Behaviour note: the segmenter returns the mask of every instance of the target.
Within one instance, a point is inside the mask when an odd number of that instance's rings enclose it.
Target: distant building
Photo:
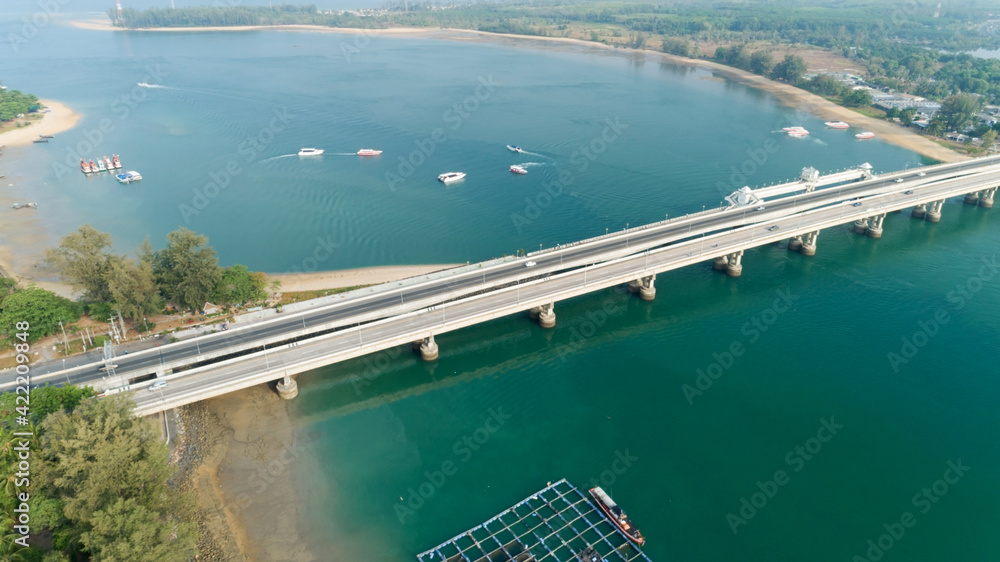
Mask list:
[[[207,315],[214,314],[219,312],[219,308],[215,305],[209,302],[206,302],[203,308],[203,313]]]

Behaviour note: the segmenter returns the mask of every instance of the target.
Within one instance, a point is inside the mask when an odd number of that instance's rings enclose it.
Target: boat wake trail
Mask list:
[[[356,153],[353,152],[349,153],[327,153],[331,155],[348,156],[355,156],[358,154]]]
[[[278,159],[297,156],[297,154],[285,154],[287,155],[283,155],[271,157],[263,160],[261,160],[261,162],[265,162]]]
[[[546,163],[538,162],[524,162],[526,163],[522,163],[518,164],[519,166],[524,167],[542,166],[546,165]]]
[[[528,151],[522,151],[523,154],[537,156],[548,159],[552,159],[551,158],[545,155]]]
[[[814,142],[822,146],[826,146],[827,144],[827,143],[819,139],[814,139]]]

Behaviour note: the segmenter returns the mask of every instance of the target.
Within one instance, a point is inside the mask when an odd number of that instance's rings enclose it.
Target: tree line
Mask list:
[[[0,122],[13,120],[18,115],[36,111],[39,109],[39,100],[35,95],[22,93],[18,90],[8,90],[0,89]]]
[[[150,560],[179,562],[194,559],[198,532],[194,522],[195,501],[191,492],[182,492],[171,482],[177,469],[167,463],[168,449],[154,420],[133,416],[134,402],[123,397],[95,398],[91,387],[34,387],[28,395],[30,412],[24,416],[23,404],[13,392],[0,395],[0,474],[5,491],[0,496],[0,511],[5,517],[0,523],[0,560],[27,562],[65,562],[83,560],[132,561]],[[23,514],[26,503],[31,538],[30,542],[9,514]],[[17,466],[23,450],[31,461],[27,477]],[[28,440],[14,432],[32,434]],[[11,424],[16,419],[25,423]]]
[[[242,305],[262,302],[268,298],[268,291],[277,288],[277,281],[269,284],[264,273],[250,271],[244,264],[221,268],[215,251],[208,243],[207,237],[182,228],[168,234],[165,248],[155,250],[147,239],[138,247],[135,257],[111,253],[112,237],[84,224],[77,231],[62,238],[57,247],[45,251],[46,261],[58,271],[62,279],[82,296],[78,303],[37,287],[20,288],[10,279],[0,279],[0,343],[12,343],[16,322],[29,321],[32,328],[30,335],[32,341],[57,333],[61,326],[77,321],[85,310],[94,320],[104,322],[116,312],[126,319],[137,320],[164,310],[165,304],[172,303],[182,310],[200,311],[208,301],[218,305]]]

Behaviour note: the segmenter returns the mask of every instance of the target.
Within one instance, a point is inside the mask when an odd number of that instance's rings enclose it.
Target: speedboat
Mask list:
[[[849,124],[845,123],[841,121],[832,121],[823,123],[828,127],[834,129],[846,129],[850,127]]]
[[[302,148],[298,153],[299,156],[308,156],[321,155],[325,152],[323,149],[309,148]]]
[[[855,135],[856,138],[862,140],[875,138],[875,134],[871,132],[862,132]]]
[[[465,178],[466,174],[463,172],[450,172],[438,175],[438,180],[446,184],[447,184],[459,181]]]
[[[118,174],[115,176],[118,182],[124,184],[128,184],[131,180],[130,176],[126,173],[121,173],[123,174]]]
[[[377,156],[382,154],[383,150],[367,149],[360,149],[357,153],[358,156]]]
[[[589,490],[590,494],[595,500],[598,506],[608,520],[616,526],[630,540],[640,546],[644,546],[645,540],[641,533],[632,523],[624,512],[604,491],[601,487],[596,487]]]
[[[136,171],[129,171],[124,173],[129,177],[129,181],[138,181],[143,179],[140,173]]]
[[[112,158],[112,162],[113,164],[116,169],[121,169],[122,165],[117,154],[113,154]]]
[[[528,173],[527,169],[521,166],[517,165],[514,165],[510,166],[509,171],[516,174],[524,175]]]
[[[523,151],[524,150],[519,147],[514,145],[506,145],[507,149],[513,152],[522,153]]]
[[[88,163],[82,159],[80,161],[80,167],[82,172],[86,174],[89,174],[93,172],[93,171],[89,163]]]
[[[98,159],[97,162],[98,170],[104,172],[102,171],[107,171],[107,168],[105,164],[102,160]]]
[[[809,132],[804,128],[799,126],[793,127],[788,127],[781,129],[790,136],[797,137],[801,137],[808,136]]]
[[[149,88],[150,86],[148,83],[144,82],[139,82],[137,85],[140,87]]]

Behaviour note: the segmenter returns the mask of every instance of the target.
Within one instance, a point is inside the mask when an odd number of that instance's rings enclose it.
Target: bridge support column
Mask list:
[[[744,252],[742,250],[729,255],[728,258],[727,275],[734,277],[740,277],[742,270],[741,259]]]
[[[433,335],[432,335],[422,341],[419,347],[421,358],[426,361],[433,361],[438,359],[439,355],[439,349],[434,339]]]
[[[857,234],[867,234],[869,226],[867,218],[863,218],[858,220],[854,222],[853,231]]]
[[[542,306],[538,319],[540,327],[547,329],[554,328],[556,321],[556,316],[554,312],[554,303],[550,303],[550,304]]]
[[[713,269],[721,271],[727,269],[729,262],[728,256],[719,256],[714,259],[713,264]]]
[[[994,198],[997,188],[984,190],[978,202],[980,207],[987,208],[991,208],[994,203]]]
[[[788,245],[788,251],[800,251],[803,243],[801,236],[795,236],[789,240]]]
[[[632,293],[639,292],[642,284],[641,278],[640,280],[633,280],[628,283],[627,288],[628,292]]]
[[[930,207],[927,212],[925,220],[936,223],[940,221],[942,213],[941,212],[944,202],[944,200],[938,200],[930,203]]]
[[[867,230],[867,236],[876,239],[881,238],[883,231],[883,223],[885,216],[884,214],[880,215],[877,215],[871,218],[871,223]]]
[[[296,397],[298,393],[296,381],[289,376],[286,375],[283,379],[279,380],[276,386],[277,391],[281,399],[290,400]]]
[[[914,207],[911,211],[911,218],[918,219],[924,219],[926,214],[927,210],[926,204],[921,204]]]
[[[820,231],[815,231],[803,235],[803,242],[800,251],[804,256],[813,256],[816,252],[816,242],[819,232]]]
[[[980,193],[978,192],[974,192],[966,194],[964,199],[964,203],[968,205],[975,206],[979,203]]]
[[[647,301],[651,301],[655,299],[656,291],[654,284],[655,278],[655,274],[650,276],[640,279],[639,297],[643,300]]]
[[[532,319],[537,319],[541,311],[541,307],[534,307],[530,309],[529,310],[529,317]]]

